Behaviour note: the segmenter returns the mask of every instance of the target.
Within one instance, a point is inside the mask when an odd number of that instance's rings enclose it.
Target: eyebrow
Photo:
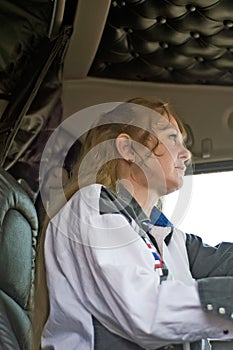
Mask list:
[[[175,130],[178,134],[178,131],[174,126],[170,125],[164,128],[166,129],[163,130],[167,130],[170,129]]]
[[[174,128],[171,123],[169,119],[168,121],[165,117],[161,117],[158,121],[153,123],[152,121],[152,128],[153,130],[153,126],[157,129],[161,130],[165,130],[169,128]]]
[[[164,131],[162,130],[166,130],[171,129],[177,132],[177,133],[180,132],[181,134],[180,130],[176,130],[178,129],[176,128],[170,123],[168,123],[168,124],[161,128],[158,129]]]

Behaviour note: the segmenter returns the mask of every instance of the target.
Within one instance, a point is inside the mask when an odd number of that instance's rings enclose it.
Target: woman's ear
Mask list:
[[[129,135],[125,133],[122,133],[118,135],[115,142],[116,146],[117,149],[122,158],[129,162],[130,163],[135,162],[135,156],[134,152],[132,148],[132,139]]]

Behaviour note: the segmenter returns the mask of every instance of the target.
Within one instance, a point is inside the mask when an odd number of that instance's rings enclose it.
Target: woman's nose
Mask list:
[[[180,154],[181,158],[185,160],[186,161],[190,159],[191,159],[192,155],[190,151],[187,148],[185,144],[186,143],[181,143],[181,150]]]

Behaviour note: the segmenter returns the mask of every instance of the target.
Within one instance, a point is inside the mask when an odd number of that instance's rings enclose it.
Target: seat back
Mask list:
[[[35,258],[38,228],[37,214],[33,203],[28,194],[22,188],[12,176],[7,173],[4,169],[0,168],[0,345],[4,344],[4,349],[28,349],[28,342],[30,334],[30,313],[32,309],[33,288],[35,268]]]

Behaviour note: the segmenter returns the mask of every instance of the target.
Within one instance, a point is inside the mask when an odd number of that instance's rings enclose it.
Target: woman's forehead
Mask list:
[[[160,115],[160,116],[159,120],[156,120],[152,121],[151,126],[152,132],[154,131],[156,134],[158,131],[169,130],[167,129],[176,130],[177,132],[181,132],[180,131],[178,124],[176,120],[172,115],[167,116]]]

